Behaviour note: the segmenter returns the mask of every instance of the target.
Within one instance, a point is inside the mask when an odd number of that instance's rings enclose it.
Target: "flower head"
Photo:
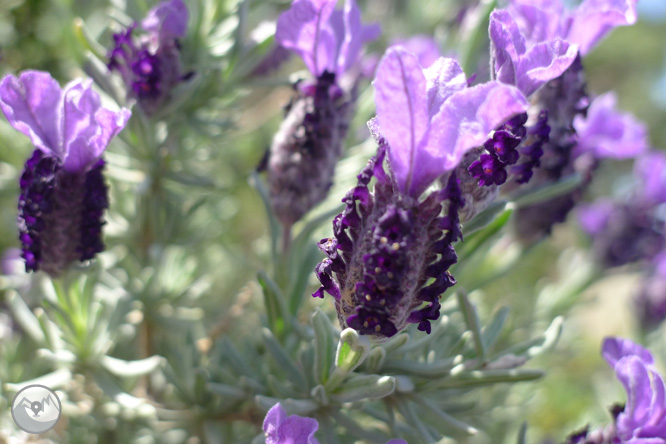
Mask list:
[[[119,71],[128,89],[128,96],[138,100],[143,110],[149,114],[154,114],[168,97],[172,88],[189,76],[181,73],[179,39],[185,36],[189,15],[183,0],[169,0],[161,3],[149,11],[141,26],[146,33],[138,39],[132,36],[138,24],[133,25],[124,31],[113,35],[114,47],[109,53],[108,69]]]
[[[375,39],[379,36],[380,30],[379,25],[372,25],[366,26],[361,23],[360,11],[354,0],[346,0],[343,11],[334,9],[338,0],[294,0],[290,9],[282,14],[277,21],[276,40],[280,45],[293,51],[301,57],[310,71],[315,77],[319,77],[326,71],[340,76],[356,63],[361,53],[362,48],[365,43]]]
[[[343,198],[347,208],[333,221],[334,237],[322,240],[318,246],[328,255],[315,269],[322,286],[313,296],[323,297],[325,291],[334,297],[340,323],[381,340],[391,337],[411,323],[417,323],[420,330],[430,333],[430,322],[439,318],[439,297],[456,282],[447,269],[458,260],[452,244],[462,237],[458,212],[465,205],[458,179],[453,171],[467,151],[486,140],[490,131],[511,116],[525,111],[528,103],[516,88],[495,82],[469,88],[463,71],[454,60],[441,58],[426,70],[421,69],[416,55],[399,47],[390,49],[379,64],[375,81],[377,117],[368,124],[379,145],[378,153],[358,175],[358,185]],[[431,192],[421,199],[428,187],[441,176],[446,184],[442,190]],[[374,175],[376,182],[373,193],[367,188]],[[439,216],[445,206],[447,216]],[[383,169],[386,158],[388,173]]]
[[[102,214],[108,205],[106,187],[101,173],[104,163],[101,156],[111,139],[122,130],[130,116],[130,111],[125,109],[115,112],[101,107],[99,97],[92,89],[90,80],[70,82],[63,90],[47,72],[25,71],[18,78],[8,74],[0,83],[0,107],[12,126],[29,137],[36,149],[26,164],[20,180],[19,218],[20,238],[27,270],[42,269],[55,276],[74,260],[88,260],[103,249],[101,238]]]

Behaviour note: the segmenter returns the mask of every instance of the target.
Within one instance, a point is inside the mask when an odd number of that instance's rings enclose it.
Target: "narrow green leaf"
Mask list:
[[[508,201],[501,200],[493,202],[486,208],[470,220],[463,224],[463,234],[466,240],[473,233],[484,228],[494,221],[499,215],[504,213]]]
[[[544,376],[544,372],[540,370],[526,369],[516,370],[518,369],[510,369],[508,370],[478,370],[460,373],[455,376],[428,384],[424,387],[424,390],[456,388],[467,388],[494,384],[499,383],[512,383],[536,380]]]
[[[42,329],[38,320],[33,313],[28,307],[18,293],[12,290],[8,290],[6,298],[6,301],[16,320],[28,336],[29,336],[37,343],[41,345],[46,344],[46,337]]]
[[[526,440],[527,424],[528,423],[524,422],[521,425],[518,435],[517,444],[526,444]]]
[[[447,429],[451,429],[454,433],[472,436],[478,433],[478,430],[470,425],[453,417],[441,409],[436,403],[429,399],[418,395],[413,395],[413,399],[420,405],[426,409],[429,412],[435,415],[439,420],[443,422]]]
[[[486,361],[487,353],[487,348],[481,331],[481,327],[476,309],[469,299],[466,293],[463,289],[458,289],[456,294],[458,299],[459,306],[464,318],[468,330],[472,332],[476,351],[476,356],[480,364]]]
[[[490,348],[492,347],[498,338],[505,323],[509,315],[510,311],[509,307],[501,307],[495,314],[489,324],[482,329],[483,340],[487,347]]]
[[[332,366],[335,353],[334,348],[333,327],[327,315],[317,307],[311,318],[311,321],[314,332],[314,352],[315,356],[314,367],[314,377],[315,381],[325,384],[329,376],[329,373]]]
[[[246,398],[247,394],[244,390],[236,386],[225,384],[213,382],[208,382],[207,387],[213,392],[226,398],[232,398],[241,400]]]
[[[447,376],[457,363],[457,358],[448,358],[450,359],[441,360],[428,363],[429,362],[418,362],[410,360],[388,359],[384,362],[383,369],[384,372],[394,372],[413,376],[429,378]]]
[[[378,399],[390,395],[395,389],[396,383],[395,378],[391,376],[373,375],[354,375],[346,380],[335,392],[330,395],[331,399],[339,403],[348,402],[353,402],[368,399]]]
[[[554,183],[535,188],[517,195],[510,199],[514,207],[519,208],[545,202],[566,194],[576,189],[581,185],[583,180],[581,174],[575,173]]]
[[[305,379],[305,377],[300,369],[296,365],[291,358],[274,337],[272,332],[268,329],[262,327],[261,333],[264,344],[271,355],[278,365],[285,373],[290,380],[295,384],[301,384]]]

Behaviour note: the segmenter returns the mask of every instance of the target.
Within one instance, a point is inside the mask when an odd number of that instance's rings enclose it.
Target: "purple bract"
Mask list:
[[[361,23],[360,11],[354,0],[345,0],[344,10],[334,10],[337,0],[294,0],[290,9],[279,16],[275,39],[280,45],[293,51],[301,57],[310,71],[315,77],[319,77],[326,71],[340,76],[347,71],[357,62],[364,44],[379,37],[380,29],[378,25],[372,25],[366,26]]]
[[[572,156],[578,157],[587,152],[591,152],[598,159],[605,158],[624,159],[637,156],[645,152],[648,146],[647,141],[647,131],[645,125],[630,114],[619,112],[615,109],[617,100],[613,92],[596,97],[589,106],[586,116],[576,115],[572,123],[577,134],[577,142]]]
[[[266,437],[266,444],[319,444],[319,441],[313,436],[319,427],[316,419],[295,415],[288,416],[282,406],[278,403],[269,410],[264,420],[263,427]]]
[[[559,38],[577,46],[580,53],[584,56],[604,37],[615,27],[634,24],[637,19],[636,0],[585,0],[576,8],[570,11],[566,10],[562,0],[511,0],[508,9],[529,41],[537,43]]]
[[[602,348],[602,355],[615,372],[618,379],[626,389],[627,395],[627,402],[625,408],[616,418],[616,434],[617,442],[636,444],[653,444],[666,443],[666,387],[661,375],[657,372],[653,358],[649,351],[637,344],[625,339],[617,338],[605,338]]]
[[[108,54],[109,59],[108,68],[120,73],[128,89],[128,96],[135,98],[147,114],[154,114],[168,97],[172,89],[180,82],[188,78],[189,74],[183,75],[181,71],[179,38],[186,36],[188,12],[183,0],[169,0],[161,3],[150,11],[142,23],[143,35],[139,37],[133,36],[138,24],[134,24],[124,31],[113,35],[114,47]]]
[[[528,97],[546,83],[560,76],[573,62],[577,56],[578,48],[575,44],[571,44],[558,38],[554,38],[536,42],[528,42],[521,33],[516,23],[509,12],[504,10],[496,10],[491,14],[489,31],[491,42],[491,58],[494,63],[495,78],[501,82],[517,86]]]
[[[122,130],[130,116],[130,111],[125,109],[113,112],[100,106],[100,97],[91,89],[91,81],[74,81],[62,89],[48,73],[27,70],[17,78],[9,74],[0,83],[0,107],[12,126],[29,137],[37,149],[26,163],[20,179],[19,215],[18,220],[23,253],[27,272],[42,269],[53,276],[59,275],[71,262],[89,260],[104,248],[100,237],[104,211],[108,206],[107,191],[101,171],[105,163],[100,158],[111,139]]]

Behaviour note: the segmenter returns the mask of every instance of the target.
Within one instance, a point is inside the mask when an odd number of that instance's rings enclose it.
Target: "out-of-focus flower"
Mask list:
[[[647,205],[657,205],[666,203],[666,154],[659,151],[650,151],[641,156],[636,160],[634,172],[639,181],[638,191],[638,195],[643,203]]]
[[[161,3],[150,11],[140,26],[146,34],[135,38],[133,34],[138,25],[134,24],[124,31],[113,35],[114,47],[109,53],[108,66],[110,70],[119,72],[128,89],[128,96],[137,100],[143,110],[148,114],[154,114],[168,98],[172,89],[180,82],[188,78],[190,74],[183,74],[180,59],[180,46],[178,40],[186,35],[189,16],[187,8],[182,0],[170,0]]]
[[[550,231],[554,223],[564,221],[570,211],[580,199],[583,192],[591,182],[593,174],[601,160],[608,158],[613,159],[626,159],[641,155],[648,147],[647,132],[644,124],[631,115],[615,109],[616,100],[614,93],[607,93],[596,98],[589,106],[586,113],[575,113],[572,125],[575,131],[564,137],[554,136],[561,141],[568,137],[570,141],[562,145],[551,143],[544,147],[545,154],[541,160],[542,166],[537,172],[538,182],[542,184],[556,181],[570,174],[577,173],[582,177],[582,183],[577,189],[568,194],[546,202],[518,209],[518,231],[523,239],[534,239]]]
[[[394,40],[391,46],[400,46],[411,52],[417,56],[420,65],[424,68],[428,68],[437,60],[442,56],[442,54],[438,44],[431,36],[425,35],[415,35],[408,38]]]
[[[507,10],[517,25],[527,47],[536,47],[551,44],[554,52],[542,51],[544,55],[554,56],[558,63],[541,65],[560,69],[568,63],[571,48],[578,48],[578,55],[561,75],[549,81],[533,93],[530,116],[546,112],[550,129],[548,140],[544,141],[541,148],[543,152],[532,181],[533,186],[545,186],[577,171],[583,177],[583,184],[572,192],[543,203],[521,208],[516,214],[517,231],[524,242],[533,242],[549,233],[556,222],[563,222],[586,188],[601,157],[617,158],[629,154],[630,150],[616,149],[615,153],[605,150],[606,141],[602,141],[599,136],[615,136],[620,135],[637,140],[639,131],[633,118],[625,117],[612,110],[613,101],[606,96],[590,108],[591,116],[585,119],[590,103],[586,89],[581,57],[588,53],[599,41],[615,27],[633,24],[636,20],[636,0],[586,0],[572,11],[567,11],[561,0],[551,1],[511,0]],[[605,111],[618,118],[611,121],[600,118]],[[521,58],[510,56],[513,63],[507,66],[519,66]],[[569,46],[566,52],[561,52],[562,48],[553,43],[558,41]],[[535,73],[550,74],[549,68]],[[583,134],[575,133],[580,129]]]
[[[615,27],[635,24],[637,19],[636,0],[584,0],[579,6],[572,10],[566,10],[563,0],[511,0],[507,9],[518,23],[523,33],[529,41],[537,43],[559,38],[577,46],[580,53],[584,56]]]
[[[565,444],[666,444],[666,384],[656,368],[653,357],[648,350],[630,340],[610,337],[604,340],[602,347],[602,355],[627,391],[627,400],[625,405],[616,405],[611,408],[613,423],[608,426],[589,431],[589,427],[570,435]]]
[[[319,246],[329,256],[318,265],[316,271],[323,286],[312,296],[323,297],[325,291],[334,297],[340,323],[381,340],[394,335],[411,323],[417,323],[422,331],[430,332],[430,321],[439,318],[439,296],[456,282],[447,269],[458,260],[452,243],[461,238],[458,211],[465,203],[454,171],[467,151],[484,142],[492,130],[511,117],[524,112],[528,105],[523,95],[513,87],[495,81],[469,88],[463,71],[454,60],[441,58],[424,71],[419,64],[417,56],[400,47],[389,49],[379,65],[375,81],[377,118],[368,124],[379,145],[378,153],[358,175],[358,185],[345,196],[346,209],[333,221],[334,237],[322,240]],[[433,182],[440,178],[447,184],[443,190],[430,192],[423,200],[419,199]],[[373,194],[367,188],[373,175],[377,180]],[[382,165],[386,156],[389,169],[387,174]],[[448,215],[439,217],[444,205]],[[426,286],[431,277],[435,281]]]
[[[20,181],[19,215],[18,220],[23,257],[28,271],[43,270],[53,276],[58,276],[71,262],[88,260],[103,249],[101,234],[104,210],[108,207],[107,190],[102,173],[104,162],[101,157],[111,139],[123,129],[131,113],[125,108],[116,113],[101,107],[99,95],[92,90],[90,80],[80,80],[69,83],[63,90],[47,72],[25,71],[18,78],[9,74],[0,83],[0,107],[12,126],[29,137],[36,149],[26,163]]]
[[[334,10],[336,0],[295,0],[290,8],[280,16],[277,23],[276,42],[298,54],[316,79],[295,84],[296,95],[287,108],[287,114],[272,143],[266,165],[272,206],[278,218],[285,227],[290,227],[308,211],[325,198],[332,183],[335,166],[342,153],[342,147],[356,98],[356,86],[360,69],[357,65],[364,44],[379,35],[379,27],[375,25],[366,26],[361,23],[360,11],[354,0],[346,0],[343,10]]]
[[[529,96],[549,81],[558,77],[566,71],[576,58],[578,50],[577,46],[559,38],[550,38],[535,42],[526,40],[511,14],[505,10],[495,10],[490,17],[489,33],[491,42],[491,58],[493,65],[494,76],[499,81],[517,86],[525,96]]]
[[[273,406],[268,412],[263,423],[263,428],[266,438],[266,444],[320,444],[314,435],[318,428],[318,424],[316,420],[311,418],[294,415],[288,416],[282,406],[278,403]]]
[[[312,418],[295,415],[288,416],[280,403],[276,403],[268,412],[264,420],[263,428],[266,438],[266,444],[320,444],[314,435],[318,428],[318,422]],[[393,439],[385,444],[408,444],[403,439]]]
[[[591,153],[597,159],[607,158],[620,159],[625,159],[639,156],[647,150],[647,131],[645,125],[630,114],[617,111],[616,106],[617,100],[613,91],[599,96],[590,104],[586,116],[580,115],[575,116],[573,123],[577,136],[577,141],[573,153],[573,157],[578,157],[586,153]]]
[[[617,442],[637,444],[666,443],[666,387],[662,377],[657,370],[651,353],[643,347],[628,340],[619,338],[606,338],[602,347],[603,357],[615,372],[618,379],[625,388],[627,395],[627,401],[625,407],[617,416],[615,425]]]

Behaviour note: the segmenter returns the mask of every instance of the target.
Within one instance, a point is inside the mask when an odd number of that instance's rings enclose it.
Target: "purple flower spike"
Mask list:
[[[573,124],[578,136],[577,144],[573,155],[577,157],[586,152],[592,152],[597,159],[605,158],[624,159],[634,157],[643,153],[648,148],[647,137],[647,131],[644,124],[630,114],[616,111],[616,97],[614,93],[610,92],[596,98],[590,105],[586,117],[579,115],[574,118]]]
[[[280,45],[293,51],[301,57],[310,71],[315,77],[319,77],[326,71],[340,75],[346,72],[357,62],[364,44],[379,37],[380,29],[378,25],[363,26],[361,22],[360,12],[354,0],[346,0],[343,11],[334,11],[337,0],[295,0],[292,4],[291,8],[280,16],[277,23],[276,40]]]
[[[636,0],[584,0],[574,11],[566,11],[561,0],[511,0],[508,10],[515,19],[529,41],[536,43],[556,38],[560,38],[578,46],[579,53],[584,56],[615,27],[634,24],[637,19]]]
[[[438,177],[457,166],[466,151],[485,142],[489,133],[512,116],[525,112],[529,104],[519,90],[494,81],[467,89],[467,80],[460,66],[452,59],[440,59],[423,72],[415,55],[400,47],[388,49],[378,68],[375,82],[377,111],[377,116],[382,133],[391,148],[389,152],[392,167],[398,186],[403,193],[417,197]]]
[[[114,47],[108,54],[109,59],[108,68],[119,72],[127,88],[128,97],[136,99],[147,114],[155,114],[168,98],[172,89],[179,83],[189,78],[191,73],[185,74],[181,72],[179,39],[185,36],[189,17],[187,7],[182,0],[171,0],[160,3],[150,11],[142,23],[143,35],[134,38],[133,33],[137,27],[136,23],[124,31],[113,35]]]
[[[637,159],[635,164],[634,171],[640,182],[639,196],[636,197],[648,205],[656,205],[666,203],[666,154],[659,151],[650,151]]]
[[[108,207],[107,190],[101,170],[104,164],[100,157],[112,138],[123,129],[130,116],[130,111],[125,109],[115,112],[101,107],[99,97],[91,88],[91,81],[73,81],[62,90],[47,72],[25,71],[17,78],[9,74],[0,83],[0,107],[12,126],[28,136],[36,147],[31,158],[27,160],[20,181],[19,213],[18,220],[23,257],[28,271],[43,270],[56,277],[72,262],[92,259],[95,254],[102,251],[101,231],[104,210]]]
[[[628,340],[619,338],[605,338],[602,348],[602,353],[607,362],[615,372],[618,379],[625,387],[627,394],[627,404],[616,419],[616,434],[614,442],[638,444],[657,444],[666,442],[666,386],[661,376],[656,370],[653,357],[648,350]]]
[[[496,10],[491,14],[489,31],[492,44],[491,52],[497,81],[517,86],[525,96],[529,96],[542,86],[549,81],[558,77],[571,65],[577,56],[578,47],[557,38],[535,43],[527,43],[518,26],[508,11]]]
[[[278,403],[269,410],[264,420],[263,427],[266,437],[266,444],[320,444],[314,435],[318,428],[318,423],[315,419],[296,415],[288,416],[282,406]]]

